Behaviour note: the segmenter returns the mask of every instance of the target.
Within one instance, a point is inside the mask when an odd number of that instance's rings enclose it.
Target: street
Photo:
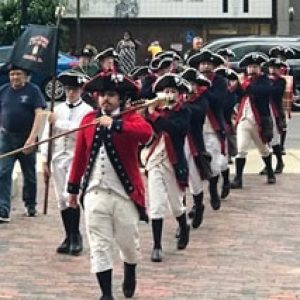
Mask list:
[[[247,164],[244,190],[234,190],[227,200],[223,202],[221,210],[216,212],[211,209],[206,194],[204,222],[199,229],[191,232],[190,244],[185,251],[179,252],[176,248],[174,233],[177,226],[173,218],[169,217],[164,228],[163,243],[165,258],[162,263],[150,263],[151,243],[151,226],[144,224],[140,224],[141,246],[143,256],[138,271],[138,284],[135,299],[158,299],[241,300],[295,300],[300,298],[300,239],[299,235],[300,225],[300,210],[299,199],[300,187],[298,183],[300,163],[299,136],[300,116],[296,114],[292,120],[288,137],[285,174],[278,176],[277,185],[265,185],[265,178],[255,174],[261,167],[255,150],[250,152]],[[0,299],[43,300],[53,299],[66,300],[99,299],[99,293],[95,277],[89,273],[89,260],[88,245],[84,234],[84,252],[82,256],[76,257],[58,255],[54,252],[62,237],[62,227],[52,185],[50,191],[48,215],[42,215],[43,203],[43,180],[39,172],[39,216],[35,218],[27,218],[23,216],[24,209],[19,192],[13,201],[12,219],[10,224],[0,224],[0,259],[1,263],[0,282]],[[123,278],[122,264],[116,251],[114,275],[114,292],[116,299],[123,299],[121,288]],[[188,205],[192,204],[189,194]],[[84,221],[81,226],[84,233]]]

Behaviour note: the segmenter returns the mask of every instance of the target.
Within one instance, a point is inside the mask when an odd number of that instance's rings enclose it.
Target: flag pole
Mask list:
[[[58,56],[59,40],[58,36],[59,32],[59,27],[62,15],[63,15],[64,11],[64,7],[60,4],[56,8],[55,14],[57,18],[56,26],[57,30],[56,38],[55,65],[54,72],[53,72],[51,81],[52,81],[51,99],[50,106],[50,112],[54,111],[55,100],[55,96],[56,74],[57,60]],[[46,215],[48,210],[49,186],[50,188],[50,173],[49,171],[49,176],[45,178],[44,204],[43,209],[43,214]],[[52,148],[53,143],[51,139],[48,144],[47,159],[47,166],[49,170],[51,170],[52,152]],[[53,133],[53,123],[49,124],[49,132],[48,136],[51,137]]]

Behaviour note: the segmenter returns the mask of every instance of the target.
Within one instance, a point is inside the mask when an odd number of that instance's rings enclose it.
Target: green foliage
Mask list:
[[[0,6],[0,42],[3,46],[3,44],[12,44],[15,40],[21,33],[21,6],[22,0],[8,0],[1,3]],[[47,25],[56,23],[55,12],[55,7],[59,4],[59,0],[27,0],[28,7],[27,10],[27,24],[34,24]]]

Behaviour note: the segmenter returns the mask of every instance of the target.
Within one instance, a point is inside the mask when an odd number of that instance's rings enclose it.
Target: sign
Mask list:
[[[233,0],[228,2],[228,12],[224,13],[223,0],[81,0],[81,5],[80,16],[83,18],[213,18],[217,19],[222,18],[242,18],[246,19],[253,18],[272,18],[272,0],[253,0],[249,1],[249,9],[246,13],[243,7],[243,1],[239,0]],[[76,0],[65,0],[66,10],[66,17],[76,18]]]
[[[34,25],[29,25],[26,29],[16,41],[10,58],[9,63],[28,70],[43,74],[46,76],[54,75],[55,73],[57,57],[57,27],[50,26]]]

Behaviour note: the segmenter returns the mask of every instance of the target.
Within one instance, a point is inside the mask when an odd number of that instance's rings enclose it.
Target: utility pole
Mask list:
[[[28,0],[21,0],[21,17],[20,21],[21,31],[22,33],[25,29],[25,28],[28,24],[28,16],[27,12],[28,4]]]
[[[76,50],[79,51],[81,44],[81,32],[80,15],[80,4],[81,6],[80,0],[75,0],[77,1],[76,10]]]

